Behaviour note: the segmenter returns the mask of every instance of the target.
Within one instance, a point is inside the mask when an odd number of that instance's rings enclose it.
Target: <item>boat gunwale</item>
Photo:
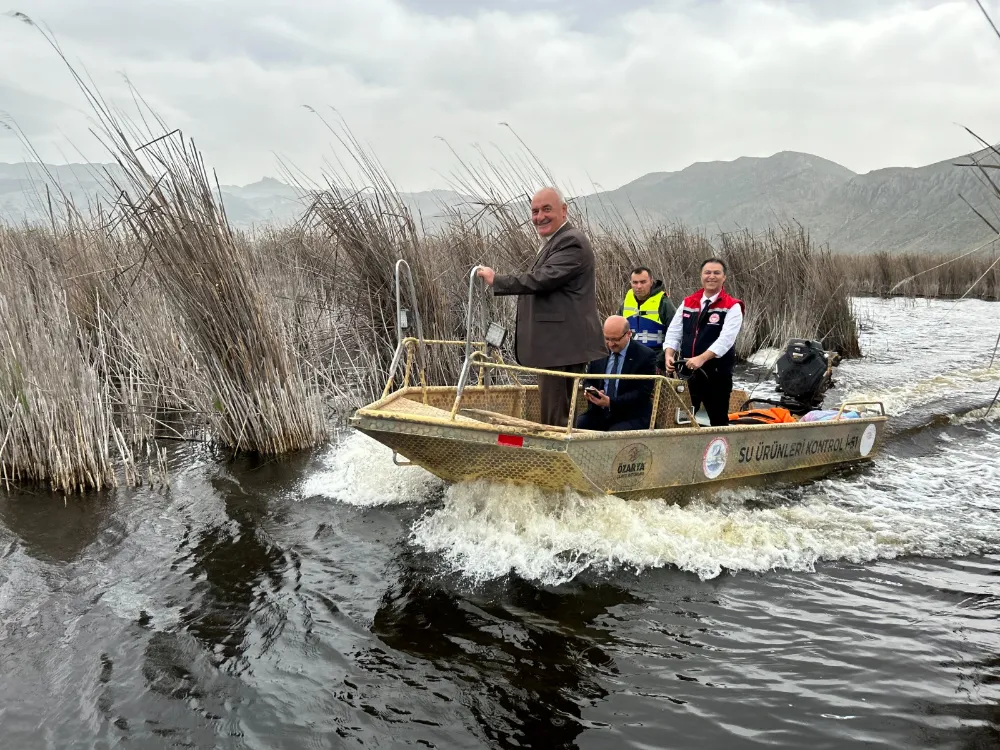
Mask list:
[[[675,427],[608,432],[600,431],[565,431],[561,429],[532,429],[518,425],[499,425],[471,419],[460,421],[450,418],[385,411],[378,407],[412,394],[420,394],[426,390],[443,391],[454,390],[453,386],[410,386],[395,391],[367,406],[359,408],[350,420],[355,425],[361,417],[402,423],[421,424],[465,430],[526,436],[562,443],[582,441],[603,441],[621,438],[634,439],[639,436],[654,436],[723,435],[735,433],[799,428],[804,429],[845,424],[871,424],[887,422],[889,417],[885,414],[805,422],[800,421],[769,424],[745,424],[718,426]],[[485,389],[523,390],[526,386],[490,386]]]

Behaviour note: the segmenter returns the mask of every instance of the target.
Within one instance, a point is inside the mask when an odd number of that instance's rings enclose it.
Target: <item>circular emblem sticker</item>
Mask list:
[[[719,322],[720,318],[719,313],[712,313],[708,319],[708,324],[715,324]]]
[[[704,475],[709,479],[716,479],[724,470],[726,465],[728,454],[728,444],[725,438],[718,437],[709,442],[704,453],[702,462]]]
[[[612,467],[613,477],[618,485],[624,487],[632,487],[638,485],[651,469],[651,463],[652,455],[650,450],[646,445],[638,443],[628,445],[617,453]]]
[[[860,455],[864,457],[868,456],[872,449],[876,438],[876,428],[874,424],[870,424],[865,429],[860,441]]]

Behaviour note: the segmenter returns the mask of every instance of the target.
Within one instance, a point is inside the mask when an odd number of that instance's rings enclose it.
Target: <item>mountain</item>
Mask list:
[[[742,157],[729,162],[696,163],[680,171],[648,174],[615,190],[598,193],[581,198],[576,202],[592,221],[623,220],[630,224],[680,223],[713,233],[734,231],[743,228],[758,231],[779,222],[797,221],[809,230],[814,239],[836,251],[865,252],[879,251],[954,252],[978,246],[994,234],[963,200],[962,196],[992,221],[1000,202],[985,188],[977,170],[954,165],[968,162],[967,156],[918,168],[885,168],[862,175],[815,155],[793,152],[781,152],[769,157]]]
[[[834,162],[811,154],[786,151],[767,157],[742,157],[734,160],[696,163],[676,172],[651,172],[621,187],[576,198],[573,204],[594,223],[624,222],[633,226],[675,222],[713,234],[743,229],[758,231],[781,222],[797,221],[810,231],[814,239],[837,251],[866,252],[880,251],[957,252],[979,246],[994,234],[963,200],[963,197],[1000,228],[1000,220],[993,220],[1000,204],[984,186],[977,170],[954,165],[966,156],[917,168],[886,168],[859,175]],[[14,221],[47,222],[48,213],[45,183],[57,180],[81,207],[101,194],[105,203],[114,196],[105,174],[119,175],[117,165],[75,164],[47,167],[51,178],[36,164],[0,164],[0,218]],[[267,176],[247,186],[223,185],[219,188],[230,220],[237,227],[290,223],[301,216],[307,200],[299,189]],[[401,198],[423,227],[432,229],[445,221],[449,212],[459,211],[468,217],[476,211],[471,199],[448,189],[402,194]]]
[[[855,177],[854,173],[839,164],[808,154],[782,152],[767,158],[742,157],[730,162],[717,161],[694,164],[680,171],[651,173],[617,189],[588,196],[577,203],[594,219],[618,212],[623,218],[634,220],[644,215],[656,221],[676,222],[709,230],[728,231],[743,227],[763,228],[812,211],[833,190]]]
[[[99,202],[105,206],[113,204],[118,194],[111,186],[114,181],[125,183],[123,171],[115,164],[88,164],[42,165],[34,163],[0,164],[0,220],[16,223],[44,224],[49,221],[49,199],[57,213],[63,192],[83,211]],[[309,202],[305,192],[271,177],[265,177],[259,181],[245,186],[223,185],[219,186],[228,219],[233,226],[243,228],[270,224],[287,225],[300,218]],[[472,212],[464,207],[470,199],[448,189],[411,193],[402,193],[400,197],[413,216],[426,227],[433,227],[445,221],[448,211]],[[46,185],[52,188],[46,193]],[[61,190],[54,190],[56,184]]]
[[[915,252],[953,252],[971,249],[996,236],[962,199],[963,197],[995,226],[1000,228],[996,215],[1000,203],[985,186],[977,168],[954,166],[968,161],[967,156],[918,168],[887,168],[854,177],[831,191],[812,213],[803,215],[803,223],[814,228],[816,236],[837,250],[863,252],[882,249]]]

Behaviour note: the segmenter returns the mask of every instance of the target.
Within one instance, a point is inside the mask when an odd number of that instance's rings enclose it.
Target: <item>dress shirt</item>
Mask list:
[[[608,360],[605,371],[606,375],[611,374],[621,375],[624,359],[630,342],[618,354],[618,360],[617,367],[612,374],[612,364],[614,363],[614,353],[609,351]],[[609,378],[604,380],[604,391],[606,395],[610,395],[610,383],[615,382],[615,395],[617,391],[617,384],[621,381],[612,381]]]
[[[736,305],[727,311],[719,336],[708,348],[718,357],[724,355],[734,344],[740,330],[743,318],[742,305]],[[664,350],[668,348],[679,351],[681,343],[683,330],[683,313],[684,307],[683,302],[675,313],[666,332],[663,346]],[[711,304],[719,297],[718,293],[707,298],[703,291],[701,310],[705,311],[706,301]],[[688,356],[687,352],[681,352],[682,356]]]

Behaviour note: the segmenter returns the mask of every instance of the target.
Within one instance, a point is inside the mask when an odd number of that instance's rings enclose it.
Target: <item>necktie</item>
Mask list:
[[[618,374],[618,366],[620,354],[616,352],[613,355],[611,374]],[[616,379],[611,380],[609,395],[616,397],[619,381]]]

